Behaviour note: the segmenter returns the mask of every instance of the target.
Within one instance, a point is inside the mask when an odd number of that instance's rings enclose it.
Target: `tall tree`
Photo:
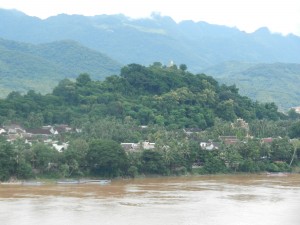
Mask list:
[[[87,154],[87,159],[88,165],[95,174],[100,175],[112,177],[118,176],[126,173],[128,162],[126,154],[124,150],[121,145],[114,141],[110,140],[103,140],[97,139],[89,142],[89,150]]]

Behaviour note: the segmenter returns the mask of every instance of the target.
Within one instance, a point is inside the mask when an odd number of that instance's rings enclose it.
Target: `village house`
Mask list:
[[[137,151],[141,148],[140,147],[138,143],[121,143],[121,145],[126,152],[132,152]]]
[[[268,144],[272,143],[274,139],[271,137],[267,137],[269,138],[262,138],[261,141],[262,144]]]
[[[30,129],[26,129],[26,133],[25,135],[30,137],[39,136],[47,138],[48,137],[52,136],[53,134],[50,129],[36,128],[28,128]]]
[[[47,139],[46,139],[42,142],[45,144],[49,146],[51,146],[51,147],[59,152],[63,152],[63,151],[68,149],[69,145],[69,142],[64,142],[60,144],[59,145],[57,140]]]
[[[2,134],[6,133],[6,130],[5,129],[0,127],[0,134]]]
[[[220,143],[215,143],[217,142],[208,141],[210,142],[200,142],[200,146],[202,150],[207,150],[209,151],[214,150],[218,150],[220,147]]]
[[[50,125],[45,125],[47,126],[42,126],[42,129],[45,129],[50,131],[51,133],[51,134],[55,135],[59,134],[57,130],[52,126]]]
[[[150,143],[149,141],[145,141],[140,144],[142,144],[142,148],[147,150],[152,149],[156,148],[155,147],[155,143]]]
[[[13,142],[17,140],[18,139],[20,139],[20,136],[17,134],[10,134],[6,135],[6,140],[9,142]]]
[[[152,149],[156,148],[155,147],[155,143],[152,143],[148,141],[142,141],[144,142],[134,143],[121,143],[121,145],[124,149],[125,151],[130,152],[139,151],[143,149],[147,150]]]
[[[65,149],[66,151],[69,145],[69,143],[67,142],[65,143],[60,144],[54,143],[53,142],[52,147],[59,152],[63,152]]]
[[[72,130],[72,129],[69,125],[63,124],[58,124],[60,125],[55,125],[54,128],[57,132],[61,134],[61,133],[65,133],[73,131]]]
[[[25,131],[20,125],[16,124],[10,124],[12,125],[8,125],[2,126],[4,127],[0,129],[1,131],[1,133],[0,134],[4,136],[8,142],[13,142],[17,140],[18,139],[22,138],[22,136],[25,132]]]
[[[59,125],[53,126],[49,125],[43,126],[39,128],[29,128],[23,129],[20,125],[16,124],[12,124],[12,125],[5,126],[0,128],[0,135],[4,136],[8,142],[14,142],[19,139],[25,140],[24,141],[24,143],[27,144],[32,145],[32,143],[39,142],[43,143],[51,147],[59,152],[62,152],[68,148],[69,144],[68,142],[64,142],[59,144],[57,140],[52,140],[52,138],[56,139],[54,138],[59,134],[58,130],[62,133],[66,132],[70,132],[73,130],[67,125]],[[75,132],[81,132],[80,128],[79,130]]]
[[[25,129],[20,126],[21,125],[15,124],[10,124],[12,125],[7,125],[2,127],[6,130],[7,134],[19,134],[19,135],[26,132]]]
[[[238,136],[219,136],[219,138],[223,144],[228,145],[232,145],[238,143],[239,141],[237,137]]]

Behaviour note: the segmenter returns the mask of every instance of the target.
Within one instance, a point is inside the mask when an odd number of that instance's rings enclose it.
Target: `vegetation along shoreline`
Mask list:
[[[72,179],[88,177],[111,179],[118,177],[133,177],[158,175],[167,176],[193,174],[212,174],[278,172],[299,172],[300,115],[292,109],[286,113],[279,112],[275,103],[259,103],[239,94],[238,89],[234,86],[221,85],[213,78],[204,74],[191,74],[185,64],[166,66],[156,62],[147,67],[133,63],[122,68],[120,75],[109,76],[103,81],[93,81],[88,74],[81,74],[74,80],[64,79],[56,86],[51,94],[43,95],[29,90],[24,96],[17,92],[12,92],[4,99],[0,99],[0,181],[19,180],[30,180],[36,178]]]

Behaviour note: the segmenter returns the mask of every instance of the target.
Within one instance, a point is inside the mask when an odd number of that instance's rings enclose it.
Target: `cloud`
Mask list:
[[[5,8],[14,8],[24,12],[29,15],[44,18],[62,13],[71,14],[95,15],[104,14],[119,14],[121,13],[133,18],[149,17],[152,12],[159,12],[163,15],[171,16],[177,22],[184,20],[204,21],[215,24],[225,25],[238,28],[245,31],[250,32],[265,26],[274,32],[280,32],[286,34],[292,32],[300,35],[299,27],[300,15],[300,0],[205,0],[136,0],[78,0],[1,0],[0,7]]]

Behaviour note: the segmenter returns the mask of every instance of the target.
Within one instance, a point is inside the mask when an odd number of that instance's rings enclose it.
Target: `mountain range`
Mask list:
[[[136,63],[147,65],[157,61],[167,64],[171,59],[177,64],[185,63],[191,72],[199,72],[207,67],[228,61],[236,61],[266,63],[280,62],[287,63],[300,63],[300,37],[293,35],[284,36],[272,33],[266,28],[262,28],[253,33],[246,33],[235,28],[210,24],[203,22],[184,21],[177,23],[170,17],[153,14],[151,18],[139,19],[132,19],[122,15],[102,15],[89,17],[85,16],[60,14],[43,20],[36,17],[30,17],[21,12],[13,10],[0,10],[0,37],[7,39],[35,44],[51,42],[61,40],[74,40],[92,49],[100,51],[123,64]]]
[[[31,89],[43,93],[49,93],[59,81],[65,78],[75,78],[81,73],[89,73],[93,79],[104,79],[104,77],[115,74],[119,74],[121,64],[98,52],[85,47],[73,41],[60,41],[44,44],[36,45],[0,39],[0,88],[1,92],[0,96],[5,97],[10,91],[18,91],[23,93]]]
[[[241,94],[245,95],[253,99],[255,99],[261,102],[275,102],[282,111],[293,106],[299,105],[300,93],[299,89],[300,81],[300,64],[284,63],[251,63],[231,62],[227,62],[212,67],[205,70],[205,73],[210,74],[214,74],[215,79],[222,83],[229,85],[235,84],[239,89]]]
[[[284,109],[300,104],[298,88],[300,84],[300,53],[300,37],[291,34],[286,36],[276,33],[272,33],[266,28],[261,28],[252,33],[246,33],[235,28],[211,24],[204,22],[184,21],[177,23],[170,17],[153,14],[150,18],[138,19],[132,19],[122,15],[101,15],[88,17],[79,15],[69,15],[63,14],[47,18],[43,20],[36,17],[32,17],[18,11],[0,9],[0,44],[0,85],[2,96],[12,90],[23,91],[34,89],[43,93],[51,91],[57,81],[67,77],[73,77],[84,72],[89,73],[93,79],[102,79],[106,76],[118,73],[122,65],[133,63],[148,65],[158,61],[166,65],[173,60],[177,65],[184,64],[188,65],[188,70],[194,73],[205,73],[214,77],[220,82],[237,85],[241,92],[254,99],[265,102],[273,101]]]

